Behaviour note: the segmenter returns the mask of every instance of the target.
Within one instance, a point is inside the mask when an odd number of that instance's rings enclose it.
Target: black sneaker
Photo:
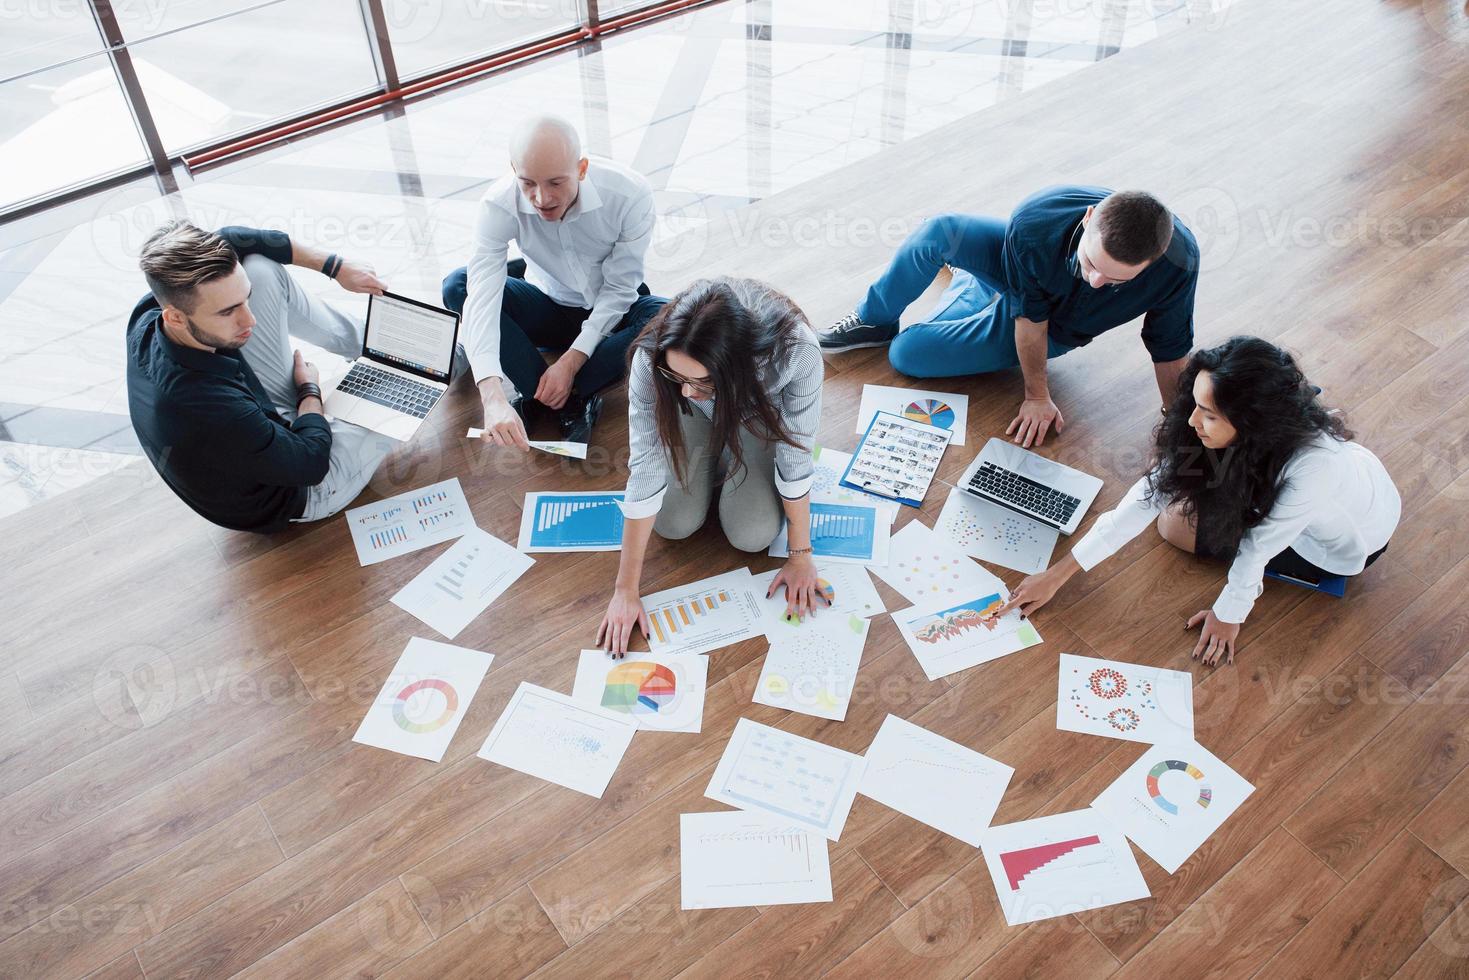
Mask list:
[[[592,430],[601,412],[603,401],[599,395],[584,397],[573,394],[564,407],[557,412],[558,425],[564,441],[589,443]]]
[[[844,316],[824,330],[818,332],[820,347],[824,353],[837,353],[857,349],[888,346],[898,334],[898,325],[879,326],[863,323],[856,313],[852,312]]]

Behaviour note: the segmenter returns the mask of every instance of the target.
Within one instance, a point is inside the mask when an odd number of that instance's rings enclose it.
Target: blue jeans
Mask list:
[[[505,376],[526,399],[533,396],[547,367],[540,348],[564,351],[576,339],[591,310],[561,305],[523,278],[524,265],[513,261],[504,285],[501,314],[500,360]],[[581,396],[592,395],[624,377],[627,350],[633,339],[667,301],[647,294],[645,285],[636,300],[610,333],[601,340],[586,363],[578,370],[572,389]],[[445,307],[460,314],[467,296],[467,270],[461,266],[443,280],[442,294]]]
[[[856,312],[864,324],[896,324],[903,311],[926,290],[945,263],[956,269],[953,281],[926,319],[903,330],[889,347],[889,360],[898,372],[919,379],[986,373],[1018,367],[1013,306],[1006,302],[1002,254],[1007,223],[994,218],[948,213],[931,218],[905,240],[882,277],[872,285]],[[1048,338],[1048,357],[1056,357],[1071,349]]]

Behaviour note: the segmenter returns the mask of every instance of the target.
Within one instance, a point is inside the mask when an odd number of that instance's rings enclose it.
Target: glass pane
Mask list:
[[[53,0],[21,0],[11,3],[0,0],[0,80],[102,51],[102,39],[86,2],[57,2]]]
[[[613,19],[654,5],[661,0],[601,0],[598,5],[598,12],[600,21],[605,22]],[[835,7],[843,5],[832,5]]]
[[[369,91],[377,84],[358,0],[283,0],[283,2],[128,46],[160,137],[170,152],[260,126],[329,101]]]
[[[114,0],[113,7],[123,38],[130,42],[143,40],[157,34],[178,29],[245,10],[290,0],[121,0]]]
[[[109,60],[104,54],[0,85],[0,175],[0,208],[143,163],[147,158]]]
[[[572,28],[579,24],[579,4],[571,0],[384,0],[384,10],[400,77],[414,76],[444,65],[464,61],[503,50],[530,39]]]

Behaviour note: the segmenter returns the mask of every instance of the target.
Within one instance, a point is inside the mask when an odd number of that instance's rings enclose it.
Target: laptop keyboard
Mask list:
[[[419,419],[425,418],[443,392],[439,388],[380,369],[369,363],[359,361],[354,364],[338,386],[337,390],[396,410]]]
[[[1080,504],[1079,498],[1067,494],[985,461],[977,470],[969,482],[970,487],[984,494],[1007,502],[1020,509],[1038,515],[1063,527],[1068,522]]]

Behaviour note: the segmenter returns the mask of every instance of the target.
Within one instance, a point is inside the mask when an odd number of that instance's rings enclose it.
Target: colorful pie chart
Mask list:
[[[1160,777],[1170,771],[1180,771],[1192,777],[1198,782],[1198,792],[1196,803],[1201,808],[1207,808],[1212,800],[1212,789],[1203,782],[1204,774],[1196,766],[1177,760],[1165,760],[1152,767],[1147,776],[1147,789],[1153,803],[1165,812],[1175,816],[1179,814],[1179,806],[1163,795],[1159,785]]]
[[[941,428],[952,429],[955,421],[955,412],[948,404],[936,399],[920,399],[908,404],[902,413],[904,417]]]
[[[671,710],[678,697],[677,675],[670,667],[650,662],[635,661],[616,665],[608,672],[601,704],[610,709],[635,715],[652,715]]]
[[[404,730],[414,734],[425,734],[433,732],[447,724],[453,717],[458,705],[457,691],[445,680],[429,678],[416,681],[404,687],[395,697],[392,710],[395,723]],[[439,691],[443,696],[445,703],[442,713],[435,719],[426,722],[411,720],[408,714],[408,702],[416,693],[431,690]]]

